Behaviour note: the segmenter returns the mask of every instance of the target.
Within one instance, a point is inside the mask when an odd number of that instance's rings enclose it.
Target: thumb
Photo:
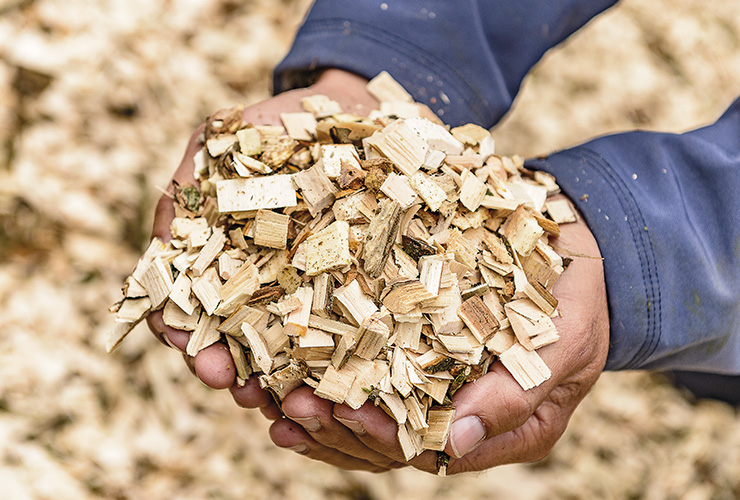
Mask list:
[[[535,388],[526,391],[522,389],[501,363],[495,363],[487,374],[473,382],[465,385],[455,394],[453,401],[456,411],[445,452],[455,458],[459,458],[470,452],[487,439],[518,428],[526,422],[547,396],[551,389],[552,379]]]

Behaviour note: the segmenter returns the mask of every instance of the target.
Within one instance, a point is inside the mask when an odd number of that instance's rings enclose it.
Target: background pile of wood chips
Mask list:
[[[177,354],[160,346],[142,325],[112,357],[103,354],[103,333],[110,323],[105,308],[119,297],[119,287],[146,243],[158,186],[165,186],[192,129],[211,111],[240,102],[251,103],[268,96],[270,69],[285,52],[307,4],[306,0],[0,0],[0,409],[0,482],[6,499],[267,499],[496,498],[519,499],[731,499],[740,497],[740,419],[732,408],[718,403],[690,403],[658,376],[641,373],[606,373],[576,414],[565,436],[546,460],[533,465],[511,465],[476,475],[441,479],[406,469],[381,476],[340,471],[273,447],[267,436],[268,423],[256,412],[237,408],[227,393],[210,391],[193,379]],[[679,132],[715,120],[740,90],[740,5],[730,0],[627,0],[545,58],[528,80],[515,108],[495,133],[500,153],[538,154],[579,143],[596,134],[639,127]]]

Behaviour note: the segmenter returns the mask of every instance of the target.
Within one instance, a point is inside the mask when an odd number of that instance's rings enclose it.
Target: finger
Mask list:
[[[359,441],[368,448],[398,463],[411,465],[421,470],[436,473],[436,453],[427,452],[407,462],[398,440],[398,424],[380,408],[368,402],[356,411],[344,405],[334,405],[334,418],[350,430],[351,430]]]
[[[205,348],[197,353],[194,364],[196,373],[199,379],[206,385],[215,389],[223,389],[231,387],[235,382],[236,372],[231,355],[227,346],[219,342]]]
[[[545,399],[555,385],[553,378],[530,390],[524,391],[502,365],[497,362],[488,373],[474,382],[463,386],[452,399],[456,409],[456,414],[445,451],[452,457],[459,458],[472,451],[486,439],[521,427]]]
[[[150,314],[147,318],[147,322],[150,329],[158,340],[165,345],[176,349],[184,353],[190,336],[189,332],[172,328],[165,324],[163,320],[163,314],[161,309]]]
[[[565,430],[568,422],[568,417],[575,407],[565,408],[546,400],[521,427],[490,438],[485,441],[478,447],[460,459],[452,459],[447,470],[448,474],[482,470],[501,465],[513,463],[528,463],[543,459],[552,449]]]
[[[278,446],[289,449],[313,459],[347,470],[357,470],[373,472],[384,472],[390,469],[372,463],[365,460],[348,455],[319,443],[310,436],[303,427],[285,417],[274,422],[270,428],[270,436],[273,442]]]
[[[259,408],[265,417],[271,420],[276,420],[282,416],[282,412],[270,394],[260,387],[258,377],[251,377],[245,382],[244,386],[232,385],[230,391],[235,402],[240,406],[244,408]]]
[[[395,468],[399,466],[394,460],[365,446],[352,430],[338,421],[334,412],[335,404],[330,401],[317,397],[310,387],[302,387],[293,391],[283,400],[282,409],[286,416],[303,427],[317,442],[326,447],[338,450],[345,454],[367,461],[384,468]]]

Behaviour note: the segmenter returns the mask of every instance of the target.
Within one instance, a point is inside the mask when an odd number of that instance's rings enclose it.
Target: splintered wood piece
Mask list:
[[[415,386],[430,396],[433,400],[439,404],[443,404],[449,388],[451,384],[451,380],[435,378],[430,378],[426,384],[415,384]]]
[[[431,407],[427,413],[427,417],[428,429],[423,439],[422,446],[426,449],[438,451],[443,451],[446,446],[455,412],[454,407]]]
[[[457,334],[463,329],[463,323],[460,319],[457,313],[462,303],[460,293],[457,286],[441,288],[439,296],[449,299],[449,305],[440,311],[429,315],[435,333],[440,334]]]
[[[309,371],[307,365],[291,359],[288,365],[268,375],[261,375],[259,378],[261,388],[269,390],[272,393],[281,401],[293,390],[303,385],[303,381],[308,375]]]
[[[155,257],[164,253],[168,249],[168,245],[164,244],[162,241],[155,237],[154,237],[145,251],[139,259],[135,268],[131,275],[132,279],[133,278],[141,284],[144,274],[150,266]]]
[[[132,276],[128,276],[125,280],[123,288],[124,298],[140,298],[148,296],[146,289]]]
[[[509,264],[513,263],[513,258],[503,242],[497,235],[487,230],[485,230],[483,234],[483,243],[488,249],[494,259],[503,264]]]
[[[129,299],[125,299],[116,313],[115,321],[119,323],[131,323],[140,321],[147,316],[151,309],[152,305],[151,300],[147,297],[141,297],[143,298]]]
[[[334,280],[330,273],[321,273],[313,279],[314,293],[312,306],[311,310],[313,314],[324,317],[330,317],[333,300],[334,284]]]
[[[484,197],[488,191],[488,187],[469,170],[465,170],[462,175],[463,181],[460,191],[460,202],[469,210],[474,212],[480,207]]]
[[[535,248],[540,237],[544,234],[544,230],[539,225],[536,218],[527,210],[523,206],[519,206],[506,220],[501,229],[503,235],[509,242],[514,250],[520,255],[524,257],[529,256]]]
[[[316,276],[322,273],[333,270],[340,270],[350,265],[352,258],[349,248],[349,224],[345,221],[335,221],[326,228],[307,238],[305,242],[306,260],[306,276]]]
[[[515,344],[504,352],[499,355],[499,359],[519,384],[523,390],[528,390],[541,384],[550,378],[551,372],[545,363],[535,351],[531,351],[519,344]]]
[[[313,298],[313,288],[309,286],[305,286],[298,289],[294,294],[301,299],[301,306],[290,313],[286,316],[285,323],[285,334],[291,336],[300,336],[305,335],[307,331]]]
[[[404,350],[396,345],[393,352],[393,358],[391,366],[391,384],[399,393],[402,397],[407,398],[414,388],[410,381],[407,369],[407,359]]]
[[[314,315],[309,316],[309,326],[326,332],[343,336],[348,335],[354,336],[358,330],[358,328],[343,322],[330,319]]]
[[[282,317],[302,306],[301,298],[293,294],[281,297],[277,302],[271,302],[264,308],[269,312],[278,316]]]
[[[364,205],[365,199],[368,193],[365,191],[358,192],[337,200],[332,207],[332,211],[336,219],[355,224],[369,221],[370,219],[366,218]]]
[[[269,352],[266,342],[260,333],[251,325],[247,323],[242,323],[241,329],[251,350],[253,360],[265,374],[269,374],[271,370],[273,362],[273,359]]]
[[[238,306],[245,304],[250,298],[260,287],[259,273],[255,265],[248,261],[242,265],[234,276],[223,284],[220,291],[221,303],[215,311],[215,313],[221,316],[228,316],[234,312]]]
[[[401,207],[398,202],[389,199],[381,201],[379,213],[371,220],[365,240],[362,255],[365,270],[370,277],[375,278],[379,277],[383,271],[400,228],[400,222],[402,214]]]
[[[410,176],[410,183],[412,187],[424,201],[430,210],[435,212],[439,210],[443,203],[443,202],[447,200],[447,195],[443,188],[429,176],[421,172],[418,172]]]
[[[260,157],[261,161],[273,169],[277,169],[281,167],[288,161],[295,151],[296,147],[298,143],[288,136],[279,136],[275,137],[264,137],[263,144],[263,152]]]
[[[339,404],[343,404],[348,393],[356,376],[356,372],[346,371],[340,371],[329,365],[314,392],[317,396]]]
[[[168,300],[163,309],[163,321],[166,325],[179,330],[189,331],[193,331],[197,324],[200,314],[200,309],[195,309],[189,315],[185,312],[171,300]]]
[[[507,350],[517,342],[516,336],[511,328],[507,328],[498,331],[494,336],[485,343],[485,346],[488,351],[496,355],[500,355]]]
[[[489,209],[495,210],[499,213],[504,214],[508,214],[515,211],[523,203],[519,200],[511,199],[493,195],[485,195],[480,205]]]
[[[454,253],[456,261],[464,265],[468,270],[473,271],[477,266],[477,255],[478,251],[474,245],[469,240],[465,238],[461,232],[456,229],[452,229],[447,243],[447,251]]]
[[[378,306],[363,293],[357,280],[356,279],[336,290],[334,296],[338,303],[342,305],[347,315],[347,319],[359,326],[368,317],[378,311]]]
[[[336,179],[341,175],[343,165],[347,165],[349,169],[361,170],[361,166],[359,160],[359,154],[353,144],[323,144],[321,147],[321,161],[325,174],[331,179]]]
[[[475,337],[480,343],[484,343],[496,334],[500,326],[499,322],[493,313],[479,296],[474,296],[464,301],[460,307],[458,313],[459,316],[467,326]]]
[[[138,322],[122,323],[116,322],[112,328],[107,331],[106,336],[105,348],[107,353],[110,353],[118,347],[125,338],[140,321],[136,321]]]
[[[534,350],[549,344],[553,343],[558,340],[557,330],[554,324],[548,315],[538,308],[536,304],[529,299],[520,299],[507,303],[504,307],[512,328],[520,344],[528,350]]]
[[[398,441],[405,459],[407,463],[417,455],[417,449],[412,436],[414,433],[409,431],[404,423],[399,423],[397,434]]]
[[[170,232],[173,238],[184,240],[188,238],[189,234],[195,231],[203,231],[208,229],[208,223],[206,219],[202,217],[198,217],[192,219],[184,217],[174,217],[170,226]]]
[[[246,381],[249,376],[251,375],[252,371],[245,354],[243,345],[232,337],[230,336],[226,336],[226,340],[237,372],[237,377],[242,381]]]
[[[214,158],[217,158],[231,148],[237,141],[236,135],[232,134],[220,134],[210,138],[206,142],[206,147],[210,156]]]
[[[215,268],[211,267],[206,270],[200,277],[194,279],[192,283],[192,292],[198,299],[207,315],[213,315],[218,307],[220,301],[222,284]]]
[[[262,162],[250,156],[240,153],[233,153],[234,162],[233,165],[238,174],[242,177],[251,177],[254,173],[263,174],[269,174],[273,172],[269,166]]]
[[[376,358],[380,352],[385,347],[390,335],[390,329],[384,322],[379,319],[377,314],[376,314],[365,319],[360,326],[356,338],[357,346],[355,350],[355,355],[366,360],[372,360]]]
[[[293,182],[300,191],[312,217],[315,217],[320,214],[322,210],[330,206],[334,201],[337,190],[321,166],[317,163],[312,167],[293,175]]]
[[[442,153],[442,161],[445,155],[461,155],[464,149],[464,145],[457,139],[443,126],[426,119],[420,118],[412,118],[405,121],[416,133],[428,143],[431,150],[430,155],[434,152]]]
[[[228,253],[224,252],[218,256],[217,263],[218,261],[218,271],[220,276],[223,280],[227,280],[232,278],[237,272],[244,262],[244,260],[232,258]]]
[[[427,300],[433,299],[437,296],[432,293],[417,279],[401,279],[387,285],[381,295],[381,300],[383,304],[389,311],[399,314],[405,314],[410,312],[419,304]]]
[[[246,322],[254,326],[259,331],[264,331],[267,325],[269,318],[269,314],[264,311],[245,305],[241,305],[232,314],[216,328],[221,332],[234,336],[238,336],[242,335],[241,328],[241,324]]]
[[[288,113],[280,113],[281,120],[289,136],[293,139],[300,141],[310,141],[314,139],[316,135],[316,131],[317,121],[313,114],[308,112],[290,112]]]
[[[349,391],[345,397],[344,404],[354,409],[359,409],[367,400],[373,388],[379,384],[381,379],[387,375],[389,370],[387,364],[379,360],[371,361],[365,360],[353,355],[339,372],[356,373]]]
[[[241,178],[222,180],[216,183],[218,206],[218,212],[223,213],[245,212],[253,210],[292,207],[297,205],[297,198],[291,175],[282,174],[260,177]]]
[[[159,257],[155,257],[148,266],[141,277],[140,281],[142,285],[146,290],[150,300],[152,310],[156,310],[163,306],[165,301],[168,297],[174,285],[174,281],[171,269],[169,264]]]
[[[304,335],[298,337],[298,346],[302,348],[329,347],[333,348],[335,345],[334,340],[332,335],[319,329],[314,329],[309,327]]]
[[[408,417],[408,422],[415,433],[421,436],[425,435],[427,433],[429,426],[427,422],[426,409],[419,401],[415,394],[411,394],[410,397],[405,398],[403,402],[407,410]]]
[[[269,355],[274,358],[281,352],[290,346],[290,338],[285,334],[283,326],[278,322],[277,322],[269,328],[263,330],[255,328],[258,331],[263,332],[262,335],[268,350]]]
[[[414,102],[412,97],[387,71],[383,71],[368,82],[365,88],[371,95],[381,102]]]
[[[399,203],[402,209],[406,210],[418,201],[416,191],[412,188],[407,176],[390,173],[379,189],[390,198]]]
[[[546,201],[544,207],[547,212],[553,220],[555,222],[559,224],[571,223],[577,221],[577,217],[570,203],[567,199],[558,199],[554,200]]]
[[[403,120],[397,120],[366,140],[367,143],[378,151],[385,157],[392,161],[399,171],[410,177],[416,173],[423,164],[429,149],[428,144],[420,137],[416,131]]]
[[[318,119],[341,113],[343,112],[341,105],[336,101],[324,95],[316,94],[301,99],[301,106],[306,112],[311,113],[314,117]]]
[[[440,287],[442,273],[444,265],[444,260],[438,256],[433,256],[429,257],[423,257],[419,260],[420,274],[419,279],[432,295],[438,295]]]
[[[221,338],[221,333],[215,328],[218,324],[218,317],[202,314],[193,332],[190,336],[186,349],[187,355],[193,357],[201,350],[215,343]]]
[[[394,334],[395,338],[395,345],[415,351],[419,350],[422,328],[423,326],[421,322],[396,322]]]
[[[469,146],[476,146],[491,135],[487,129],[475,124],[469,123],[464,125],[456,127],[451,130],[452,135],[461,142]]]
[[[405,406],[404,401],[396,392],[389,393],[381,391],[380,396],[381,401],[380,405],[386,413],[390,416],[399,424],[405,424],[408,417],[408,411]]]
[[[198,257],[192,266],[193,275],[197,277],[201,275],[213,262],[221,251],[223,250],[226,240],[223,229],[219,228],[214,228],[213,232],[202,249]]]
[[[192,250],[202,248],[207,242],[212,233],[211,229],[210,227],[198,230],[191,231],[188,235],[187,240],[187,246],[188,250]]]
[[[278,249],[285,249],[287,244],[288,229],[290,221],[290,216],[280,214],[270,210],[259,210],[254,220],[254,244],[261,246]]]
[[[524,288],[524,292],[528,298],[534,302],[544,313],[550,316],[554,313],[558,304],[558,300],[543,286],[537,281],[529,282]]]
[[[261,154],[262,150],[261,144],[262,142],[261,136],[259,132],[256,128],[246,128],[235,132],[239,143],[239,148],[242,154],[250,156],[255,156]]]

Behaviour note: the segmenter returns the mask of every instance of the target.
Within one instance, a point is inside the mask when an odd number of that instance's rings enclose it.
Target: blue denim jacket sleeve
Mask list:
[[[740,103],[736,102],[715,124],[683,135],[635,132],[604,137],[544,159],[530,160],[528,166],[553,173],[566,194],[575,202],[596,237],[604,257],[611,331],[607,369],[680,369],[740,374]],[[390,73],[419,101],[427,104],[451,126],[472,122],[491,127],[507,112],[526,73],[547,51],[615,2],[603,0],[530,1],[506,0],[317,0],[299,31],[291,51],[275,70],[275,92],[309,84],[318,68],[338,67],[370,78],[384,69]]]

